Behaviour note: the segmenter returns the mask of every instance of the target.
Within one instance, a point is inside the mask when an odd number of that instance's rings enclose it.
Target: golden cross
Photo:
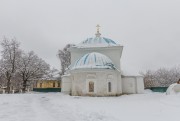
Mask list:
[[[99,26],[99,24],[95,27],[97,27],[97,32],[99,33],[100,24]]]

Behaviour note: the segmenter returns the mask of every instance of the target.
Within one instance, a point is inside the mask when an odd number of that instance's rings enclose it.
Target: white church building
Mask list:
[[[94,38],[89,38],[74,46],[70,48],[71,56],[71,65],[67,70],[65,75],[63,75],[62,80],[62,92],[68,94],[70,94],[74,96],[112,96],[124,94],[143,93],[144,89],[144,85],[143,78],[140,76],[128,76],[122,75],[121,70],[121,61],[120,61],[123,49],[123,46],[115,43],[113,40],[103,37],[102,38],[99,32],[99,26],[97,26],[97,33],[96,33]]]

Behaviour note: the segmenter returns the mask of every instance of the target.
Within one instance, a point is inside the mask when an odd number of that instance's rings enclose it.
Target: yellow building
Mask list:
[[[60,92],[61,90],[61,86],[60,81],[56,80],[39,80],[38,82],[37,80],[36,87],[37,88],[33,88],[33,91],[44,92]]]
[[[54,80],[41,80],[37,82],[37,88],[59,88],[60,86],[60,81]]]

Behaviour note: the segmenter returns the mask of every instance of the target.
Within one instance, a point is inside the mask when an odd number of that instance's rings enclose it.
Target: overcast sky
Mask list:
[[[32,50],[53,67],[60,69],[60,63],[56,55],[58,50],[63,48],[66,44],[70,43],[77,44],[89,37],[95,37],[96,27],[99,23],[101,27],[100,30],[102,36],[112,39],[117,43],[123,45],[124,47],[122,58],[122,70],[126,73],[133,74],[150,69],[156,69],[162,67],[173,67],[180,64],[180,0],[0,0],[0,39],[2,40],[3,36],[10,38],[16,37],[16,38],[21,44],[21,48],[27,51]]]

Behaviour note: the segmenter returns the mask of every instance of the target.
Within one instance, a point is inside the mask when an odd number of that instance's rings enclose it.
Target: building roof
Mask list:
[[[97,34],[96,32],[95,37],[88,38],[80,43],[80,44],[74,46],[74,47],[81,48],[96,47],[105,47],[114,46],[118,46],[118,44],[117,44],[111,39],[105,37],[101,37],[101,33],[99,31],[99,27],[101,26],[97,25]]]
[[[86,69],[90,68],[94,69],[96,68],[100,69],[98,68],[105,69],[115,69],[114,65],[110,59],[106,56],[100,53],[94,52],[86,54],[76,61],[75,63],[72,67],[72,69],[83,69],[88,68]]]
[[[81,48],[90,47],[106,47],[113,46],[117,46],[117,44],[112,40],[108,38],[102,37],[95,37],[93,38],[88,38],[80,43],[81,44],[79,44],[75,46]]]

